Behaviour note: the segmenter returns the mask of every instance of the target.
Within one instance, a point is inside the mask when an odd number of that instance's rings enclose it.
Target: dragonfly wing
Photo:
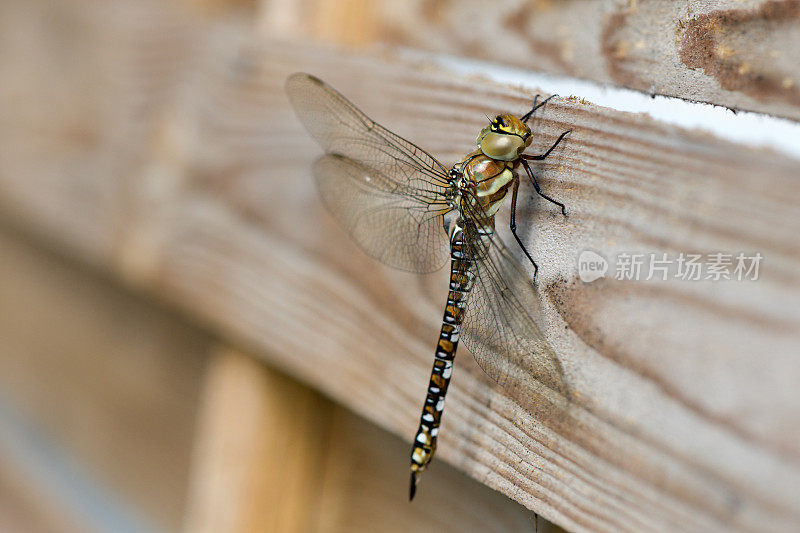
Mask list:
[[[316,161],[314,172],[322,198],[329,210],[368,254],[394,267],[415,272],[427,272],[439,269],[447,260],[447,241],[442,218],[450,208],[446,198],[452,186],[445,167],[424,150],[374,122],[335,90],[317,78],[298,72],[286,81],[286,91],[301,122],[327,153]]]
[[[464,221],[465,249],[474,266],[474,282],[468,301],[462,331],[462,338],[482,369],[492,378],[507,390],[517,388],[519,379],[533,378],[550,389],[566,394],[566,386],[561,366],[554,352],[543,336],[534,319],[539,313],[540,303],[530,278],[496,234],[480,235],[474,220],[481,220],[482,213],[467,213]]]
[[[394,267],[416,272],[429,272],[439,269],[443,265],[445,252],[442,216],[448,209],[448,205],[433,202],[414,192],[398,190],[398,184],[377,171],[349,158],[339,155],[323,155],[314,164],[314,174],[323,202],[352,237],[367,254]]]

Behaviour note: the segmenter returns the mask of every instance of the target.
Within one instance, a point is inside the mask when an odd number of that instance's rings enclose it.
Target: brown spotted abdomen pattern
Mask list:
[[[413,499],[419,476],[433,458],[447,390],[451,376],[467,299],[474,279],[471,262],[465,259],[462,227],[457,223],[454,227],[450,240],[451,250],[451,263],[450,286],[427,393],[418,430],[415,437],[411,455],[411,475],[410,498]]]

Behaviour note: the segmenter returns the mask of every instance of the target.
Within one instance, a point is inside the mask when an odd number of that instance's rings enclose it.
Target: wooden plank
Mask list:
[[[194,463],[185,532],[310,531],[315,518],[313,503],[319,496],[319,476],[324,464],[331,405],[316,393],[268,369],[246,356],[230,350],[223,350],[215,355],[205,380],[201,414],[196,442]]]
[[[516,377],[516,396],[493,385],[464,351],[459,358],[438,456],[563,526],[576,530],[690,529],[793,530],[800,524],[797,389],[798,308],[798,162],[782,155],[724,142],[700,131],[688,131],[572,98],[552,100],[537,123],[533,151],[543,150],[564,128],[574,132],[538,171],[545,190],[567,204],[570,216],[565,220],[528,191],[518,221],[528,247],[542,266],[539,282],[545,333],[561,360],[570,392],[569,401],[541,390],[523,374]],[[176,104],[146,117],[150,126],[127,174],[116,174],[101,166],[80,175],[38,172],[38,149],[12,154],[13,172],[0,171],[0,202],[14,207],[15,220],[33,220],[79,253],[85,197],[59,193],[100,183],[124,196],[101,208],[113,216],[113,224],[96,229],[111,244],[100,262],[128,279],[179,304],[229,336],[245,342],[288,371],[394,433],[410,437],[416,424],[445,293],[443,273],[423,278],[392,271],[363,256],[321,208],[308,171],[317,152],[289,110],[281,85],[288,72],[306,69],[328,80],[375,118],[450,163],[470,149],[487,113],[526,110],[532,93],[391,56],[358,56],[299,44],[244,38],[245,28],[205,22],[174,39],[199,39],[189,55],[192,69],[172,96]],[[760,252],[765,257],[758,282],[624,282],[609,278],[586,285],[577,278],[577,256],[588,248],[612,259],[617,253]],[[172,49],[168,17],[131,35],[138,49]],[[152,86],[161,74],[145,63],[121,63],[131,86]],[[132,148],[102,144],[103,158],[114,161]]]
[[[64,258],[36,248],[2,226],[0,236],[0,437],[0,476],[7,485],[27,487],[29,504],[43,520],[49,519],[48,511],[71,520],[60,519],[60,526],[46,530],[87,531],[92,526],[114,527],[115,508],[162,529],[176,530],[181,522],[196,407],[203,366],[211,343],[209,335],[173,313],[163,310]],[[6,449],[9,441],[17,444],[15,449]]]
[[[315,392],[233,350],[223,348],[214,359],[207,376],[193,472],[193,479],[185,532],[311,531],[416,530],[456,531],[518,531],[531,528],[536,522],[531,512],[448,467],[440,467],[430,484],[431,496],[411,507],[405,496],[407,443],[338,408]]]
[[[510,0],[492,2],[491,7],[479,0],[439,3],[423,1],[396,2],[389,0],[328,2],[321,0],[263,0],[262,23],[272,34],[363,47],[379,43],[397,45],[515,65],[528,69],[556,73],[637,89],[652,94],[667,95],[744,110],[763,112],[798,120],[800,113],[800,5],[797,0],[690,0],[679,2],[671,0],[537,0],[529,3]]]
[[[522,376],[515,384],[528,396],[515,398],[527,411],[489,383],[469,358],[461,357],[439,455],[568,528],[593,530],[657,528],[680,524],[687,528],[791,529],[797,522],[796,403],[791,383],[796,382],[797,312],[797,254],[792,244],[799,229],[795,206],[797,162],[578,101],[556,102],[537,124],[539,151],[567,126],[574,129],[569,141],[542,170],[546,189],[571,207],[566,221],[532,198],[524,216],[528,244],[543,266],[540,281],[548,337],[560,356],[572,394],[568,409],[545,409],[560,400],[542,394]],[[373,420],[408,436],[413,432],[444,295],[444,277],[420,278],[385,270],[363,256],[320,209],[307,172],[314,155],[283,102],[281,80],[293,69],[309,70],[329,79],[379,119],[450,161],[466,149],[488,112],[525,108],[529,96],[474,79],[462,79],[409,66],[269,43],[231,58],[242,68],[226,81],[204,86],[202,132],[183,151],[190,168],[214,168],[189,183],[191,201],[149,214],[148,222],[165,219],[151,270],[131,273],[235,334],[271,351],[279,364]],[[759,251],[768,257],[758,283],[627,283],[610,280],[586,286],[576,279],[575,261],[582,249],[594,249],[609,257],[618,252]]]

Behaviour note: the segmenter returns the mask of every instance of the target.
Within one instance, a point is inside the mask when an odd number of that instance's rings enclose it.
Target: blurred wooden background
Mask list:
[[[551,73],[797,120],[800,113],[800,1],[613,0],[458,2],[366,0],[127,0],[1,1],[0,27],[0,387],[0,529],[173,531],[522,530],[535,528],[534,511],[570,531],[792,531],[800,528],[800,161],[788,155],[596,105],[576,94],[553,100],[535,124],[537,152],[567,128],[574,132],[537,170],[548,193],[568,204],[566,221],[526,191],[518,223],[542,268],[539,281],[546,335],[561,359],[570,392],[569,402],[539,390],[527,375],[515,376],[515,396],[492,384],[463,349],[455,375],[437,458],[412,506],[405,501],[408,443],[417,422],[446,290],[443,273],[422,277],[391,271],[362,255],[317,201],[309,170],[318,150],[294,118],[281,88],[288,73],[305,70],[326,79],[374,118],[450,163],[469,150],[488,113],[525,111],[535,90],[492,81],[489,70],[499,65]],[[575,259],[586,248],[602,253],[761,252],[765,258],[758,282],[580,282]],[[477,60],[473,74],[446,68],[440,54]]]

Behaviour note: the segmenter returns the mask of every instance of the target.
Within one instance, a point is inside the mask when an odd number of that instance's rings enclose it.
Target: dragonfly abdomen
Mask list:
[[[473,265],[464,252],[463,230],[457,222],[451,236],[451,260],[450,287],[430,378],[426,398],[411,454],[411,470],[410,499],[413,499],[419,477],[434,456],[444,403],[452,372],[453,364],[468,296],[474,279]]]

